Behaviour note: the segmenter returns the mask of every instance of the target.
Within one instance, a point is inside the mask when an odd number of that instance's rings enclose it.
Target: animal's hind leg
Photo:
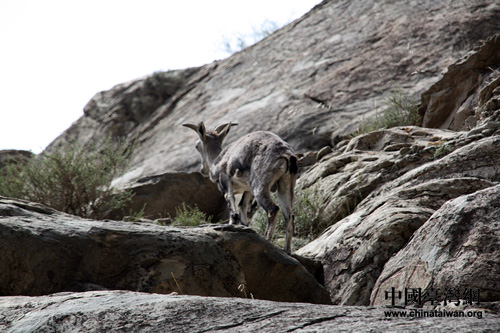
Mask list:
[[[272,201],[270,193],[269,188],[260,188],[254,193],[257,203],[266,211],[267,217],[267,227],[265,232],[265,236],[268,240],[272,240],[274,233],[278,216],[279,208],[276,204]]]
[[[285,223],[285,252],[291,253],[291,243],[294,232],[294,217],[292,213],[293,197],[293,191],[295,180],[291,174],[286,174],[278,180],[278,201],[282,211],[284,217]]]

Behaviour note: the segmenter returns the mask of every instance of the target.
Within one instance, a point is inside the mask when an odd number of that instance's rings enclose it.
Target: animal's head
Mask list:
[[[202,160],[201,173],[205,176],[209,176],[209,165],[215,161],[222,149],[222,143],[229,132],[231,126],[239,125],[236,123],[228,123],[217,126],[213,131],[207,131],[203,122],[201,122],[197,125],[186,123],[182,125],[192,129],[198,134],[200,139],[196,142],[196,148],[202,156]]]

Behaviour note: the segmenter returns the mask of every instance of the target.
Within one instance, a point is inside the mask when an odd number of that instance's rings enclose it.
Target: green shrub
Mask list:
[[[172,219],[173,221],[172,226],[189,226],[193,227],[203,224],[211,223],[212,216],[207,216],[204,212],[200,211],[197,205],[194,205],[194,207],[190,207],[183,203],[182,206],[176,208],[176,216]]]
[[[94,146],[83,147],[74,143],[66,145],[63,149],[33,157],[24,163],[12,163],[3,168],[0,174],[0,195],[38,202],[60,211],[79,216],[96,219],[104,219],[112,210],[121,209],[131,198],[133,194],[129,191],[118,191],[111,187],[112,180],[125,170],[132,150],[124,142],[113,143],[109,138],[99,150]]]
[[[294,242],[300,242],[300,239],[309,241],[320,235],[323,231],[318,224],[318,219],[320,211],[320,197],[316,190],[308,189],[296,192],[294,200],[293,210],[295,229],[295,238]],[[267,226],[267,216],[264,210],[259,208],[255,213],[252,219],[252,222],[257,232],[263,235]],[[284,235],[285,233],[283,215],[280,213],[275,232],[276,236]],[[273,199],[276,203],[276,194],[273,194]]]
[[[448,144],[444,142],[440,142],[439,145],[435,146],[434,155],[434,159],[438,159],[447,155],[453,151],[453,148]]]
[[[359,127],[357,134],[364,134],[381,129],[385,129],[400,126],[418,125],[421,121],[421,117],[419,113],[419,108],[418,101],[400,88],[395,88],[386,99],[384,111],[380,114],[375,116],[372,120],[362,123]]]

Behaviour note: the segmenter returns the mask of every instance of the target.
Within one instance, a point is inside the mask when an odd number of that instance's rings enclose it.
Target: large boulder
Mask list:
[[[175,228],[143,223],[134,223],[111,221],[94,221],[60,213],[42,205],[0,197],[0,295],[41,295],[64,291],[74,291],[108,289],[122,289],[155,293],[178,293],[211,296],[243,296],[280,301],[320,303],[330,303],[328,293],[299,262],[248,228],[225,225],[210,225],[198,228]]]
[[[444,204],[413,236],[410,242],[386,263],[373,289],[371,296],[371,304],[387,304],[384,292],[394,287],[403,290],[420,288],[423,294],[431,289],[439,290],[443,297],[447,289],[460,288],[461,292],[460,298],[467,298],[462,293],[466,290],[479,290],[478,302],[500,301],[500,282],[498,278],[500,274],[500,184],[475,193],[459,197]],[[405,302],[398,299],[398,303]]]
[[[199,156],[194,147],[196,135],[180,125],[185,122],[195,123],[203,119],[209,127],[230,121],[241,124],[227,136],[227,144],[254,130],[270,130],[285,138],[298,153],[330,145],[331,137],[341,138],[357,129],[360,118],[369,117],[379,111],[376,105],[383,105],[384,95],[398,85],[412,93],[421,93],[440,78],[443,68],[475,46],[480,39],[485,39],[500,30],[498,26],[489,22],[500,22],[500,3],[483,0],[478,1],[428,0],[408,4],[395,1],[380,1],[354,0],[350,1],[324,1],[310,12],[254,45],[223,60],[198,68],[158,73],[117,86],[108,91],[99,93],[85,106],[84,115],[48,147],[49,151],[74,140],[81,143],[91,141],[98,144],[108,135],[122,137],[138,143],[129,174],[124,176],[124,183],[131,184],[139,179],[175,171],[189,172],[198,170]]]
[[[405,246],[414,232],[425,223],[428,218],[448,200],[495,185],[498,181],[500,173],[500,136],[493,136],[467,145],[443,157],[415,167],[401,174],[398,163],[405,169],[408,162],[417,158],[409,156],[407,162],[401,161],[398,153],[392,155],[392,160],[387,157],[387,153],[381,153],[360,165],[355,158],[342,169],[331,169],[331,173],[340,173],[338,177],[326,177],[317,184],[319,188],[331,186],[338,188],[326,203],[323,219],[330,217],[335,224],[325,231],[321,236],[298,251],[300,255],[323,261],[325,277],[325,285],[331,293],[334,304],[368,305],[372,289],[385,264],[391,257]],[[351,199],[344,199],[350,195],[358,195],[357,189],[365,196],[359,197],[359,203],[344,214],[348,215],[338,222],[338,212],[333,209],[329,209],[329,205],[336,207]],[[337,180],[347,177],[354,179],[339,185]],[[327,159],[318,164],[311,172],[325,164],[332,162]],[[359,160],[366,159],[367,153],[358,153]],[[380,179],[395,178],[381,184]],[[380,160],[387,160],[391,163],[380,164]],[[345,193],[341,191],[343,186],[347,188]],[[354,167],[360,167],[353,174]],[[367,194],[362,192],[366,188]]]
[[[0,330],[11,332],[73,332],[77,331],[104,332],[126,331],[131,332],[211,332],[215,331],[238,332],[368,332],[386,332],[459,331],[490,332],[500,325],[500,315],[486,312],[482,309],[471,309],[461,312],[431,312],[425,317],[410,316],[411,311],[401,312],[408,314],[407,318],[388,316],[390,309],[379,307],[350,307],[304,304],[296,304],[237,298],[222,298],[176,295],[149,294],[126,291],[95,291],[82,293],[66,293],[37,297],[0,297]],[[464,314],[462,318],[448,318],[458,314]]]
[[[322,204],[317,223],[324,228],[333,224],[353,212],[357,205],[377,188],[403,175],[407,172],[436,158],[436,149],[444,144],[457,138],[457,134],[449,131],[408,126],[404,127],[381,130],[358,136],[349,141],[345,146],[326,156],[322,160],[306,170],[298,180],[297,187],[299,191],[310,189],[320,195]]]
[[[178,210],[185,205],[192,208],[196,207],[202,212],[209,216],[213,217],[212,221],[216,222],[222,219],[228,218],[227,204],[223,196],[216,185],[207,177],[202,176],[200,172],[186,173],[179,172],[177,173],[168,173],[160,175],[143,178],[125,186],[134,194],[131,200],[125,207],[115,212],[113,216],[119,218],[125,213],[142,211],[144,214],[144,218],[152,219],[165,218],[175,218]]]

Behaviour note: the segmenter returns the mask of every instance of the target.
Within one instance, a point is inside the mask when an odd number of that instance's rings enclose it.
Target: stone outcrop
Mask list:
[[[494,70],[500,63],[500,35],[495,35],[487,40],[481,47],[473,51],[456,63],[451,65],[441,79],[422,94],[424,114],[421,126],[430,127],[448,128],[454,130],[468,130],[475,126],[477,121],[474,106],[480,105],[489,100],[494,89],[499,85],[498,74]],[[480,94],[484,86],[490,83],[494,78],[498,78],[489,93]]]
[[[355,332],[369,331],[384,332],[459,331],[490,332],[499,326],[500,316],[481,309],[469,309],[464,311],[465,317],[455,318],[433,316],[417,318],[393,318],[385,317],[386,307],[348,307],[306,304],[295,304],[236,298],[222,298],[176,295],[166,295],[150,294],[122,291],[94,291],[82,293],[64,293],[39,297],[8,297],[0,298],[0,330],[12,332],[59,331],[67,332],[76,331],[108,332],[113,331],[148,332],[212,332],[217,331],[240,332],[330,332],[344,331]]]
[[[300,179],[299,184],[304,187],[309,180],[318,193],[323,193],[324,208],[321,214],[321,221],[331,220],[335,224],[317,239],[298,251],[300,255],[312,257],[323,262],[325,273],[325,283],[335,304],[368,305],[372,289],[387,260],[404,247],[414,232],[425,223],[428,218],[448,200],[498,184],[500,173],[500,136],[494,136],[473,142],[440,158],[435,159],[436,146],[419,147],[418,140],[425,136],[442,141],[449,133],[437,137],[438,131],[414,128],[385,130],[385,135],[406,133],[409,141],[417,142],[403,156],[400,151],[384,151],[350,151],[321,161]]]
[[[192,208],[196,207],[207,215],[212,217],[213,222],[228,218],[227,203],[215,183],[211,182],[209,178],[202,176],[200,172],[186,173],[178,173],[169,173],[140,179],[131,186],[127,186],[134,195],[130,203],[122,210],[115,212],[115,217],[118,218],[123,215],[122,211],[129,212],[144,212],[144,218],[153,219],[175,217],[178,209],[186,202]]]
[[[197,228],[175,228],[143,223],[87,220],[58,212],[44,206],[0,197],[0,295],[41,295],[64,291],[119,289],[157,293],[177,292],[187,294],[230,297],[245,296],[280,301],[320,303],[330,303],[328,293],[297,260],[287,255],[277,247],[262,238],[249,228],[220,225],[209,225]]]
[[[371,297],[371,304],[387,304],[384,294],[384,290],[389,290],[395,286],[418,286],[424,293],[432,288],[437,289],[444,293],[446,289],[461,288],[461,290],[480,290],[479,300],[483,302],[500,300],[500,285],[498,277],[500,273],[500,184],[475,193],[459,197],[446,203],[428,219],[426,223],[414,234],[410,242],[387,262],[374,287]]]
[[[325,1],[301,18],[284,27],[260,42],[226,59],[198,68],[154,74],[138,80],[119,85],[108,91],[99,93],[87,104],[82,117],[48,147],[49,151],[73,139],[83,143],[90,141],[98,144],[106,135],[119,136],[138,143],[129,174],[122,179],[123,183],[130,184],[139,179],[175,171],[191,172],[199,169],[199,156],[194,147],[196,135],[180,125],[185,122],[195,123],[203,119],[209,127],[231,121],[241,124],[228,135],[227,144],[254,130],[271,130],[284,138],[296,151],[317,150],[331,143],[331,136],[338,140],[356,130],[360,120],[379,112],[385,98],[383,94],[398,86],[418,95],[439,79],[444,68],[476,45],[499,30],[496,22],[500,21],[500,3],[484,0],[471,2],[448,0],[428,0],[410,4],[393,1],[344,0],[340,1]]]
[[[297,252],[301,255],[312,257],[324,263],[325,283],[331,294],[333,302],[338,304],[365,305],[369,304],[373,289],[387,261],[404,248],[414,233],[430,218],[433,213],[449,200],[493,186],[500,182],[500,104],[496,104],[499,94],[500,60],[485,62],[481,54],[491,49],[491,43],[498,43],[498,35],[485,42],[483,46],[451,66],[450,74],[458,65],[485,74],[475,78],[476,82],[473,88],[457,85],[447,76],[430,88],[431,92],[438,88],[450,96],[477,96],[469,100],[465,98],[454,107],[458,110],[465,104],[472,108],[478,120],[470,131],[460,132],[414,127],[402,127],[368,133],[338,145],[339,151],[329,154],[303,174],[299,182],[299,189],[312,188],[320,194],[323,202],[319,223],[333,224],[324,234]],[[438,102],[426,106],[424,116],[443,113]],[[450,114],[444,118],[452,117],[454,126],[466,127],[466,118]],[[402,256],[400,266],[411,265]],[[430,269],[428,275],[438,274]],[[489,300],[500,300],[497,295]],[[436,93],[423,93],[425,97]]]

